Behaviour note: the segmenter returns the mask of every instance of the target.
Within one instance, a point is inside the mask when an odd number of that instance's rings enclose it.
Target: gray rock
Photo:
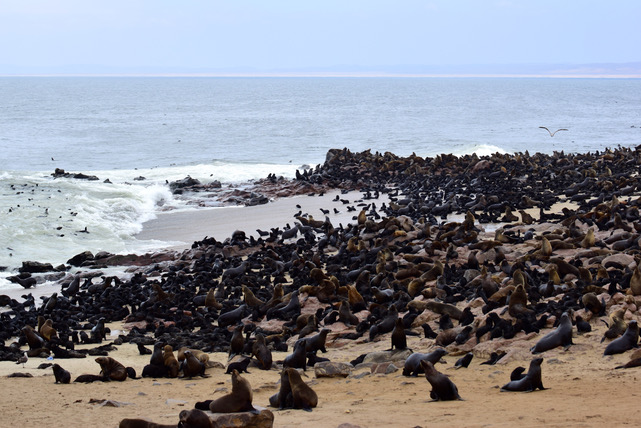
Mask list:
[[[218,413],[205,412],[209,417],[215,428],[234,428],[238,427],[251,428],[269,428],[273,427],[274,417],[273,413],[269,410],[261,407],[254,406],[257,412]]]
[[[321,378],[325,377],[329,378],[342,377],[347,377],[351,372],[352,368],[351,364],[335,362],[328,361],[330,362],[322,362],[315,364],[314,369],[316,378]]]
[[[403,350],[383,351],[370,353],[365,356],[363,363],[378,363],[398,361],[403,361],[409,357],[412,353],[412,351],[408,349]]]

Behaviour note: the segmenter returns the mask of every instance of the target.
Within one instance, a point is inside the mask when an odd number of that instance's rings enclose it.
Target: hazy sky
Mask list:
[[[253,68],[262,70],[323,67],[364,66],[495,64],[571,64],[641,62],[641,0],[635,0],[350,0],[192,0],[180,1],[170,0],[0,0],[0,73],[3,66],[42,66],[95,65],[117,67]]]

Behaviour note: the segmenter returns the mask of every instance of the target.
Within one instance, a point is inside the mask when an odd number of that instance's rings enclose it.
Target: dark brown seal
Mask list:
[[[267,370],[271,369],[273,360],[271,350],[267,347],[264,335],[260,333],[256,334],[256,339],[252,346],[252,355],[257,359],[258,363],[258,368],[262,370]]]
[[[423,369],[420,363],[423,360],[431,362],[433,364],[437,363],[443,356],[447,354],[446,350],[442,348],[438,348],[430,353],[413,353],[406,359],[403,370],[403,376],[412,376],[416,377],[419,373],[423,373]]]
[[[543,358],[537,358],[532,360],[530,364],[529,369],[526,375],[520,379],[511,381],[502,387],[500,391],[526,391],[530,392],[538,389],[542,390],[547,389],[542,386],[541,373],[541,363],[543,362]]]
[[[426,378],[432,387],[430,394],[432,401],[439,401],[462,400],[459,394],[456,386],[449,378],[449,377],[437,371],[432,363],[421,359],[420,363],[425,373]]]
[[[119,428],[176,428],[176,425],[171,425],[159,424],[142,419],[125,418],[119,423]]]
[[[127,371],[124,365],[112,358],[108,357],[101,356],[96,358],[95,361],[100,365],[101,369],[101,375],[106,379],[117,381],[124,381],[127,377]]]
[[[288,368],[283,370],[286,372],[291,390],[292,398],[292,407],[296,409],[303,409],[308,411],[317,406],[318,400],[317,393],[303,381],[298,371],[292,368]]]
[[[190,379],[194,376],[206,377],[205,372],[205,365],[192,354],[191,350],[185,350],[184,353],[185,360],[182,362],[181,367],[183,372],[183,376]]]
[[[604,355],[612,355],[622,353],[634,348],[638,348],[639,330],[638,324],[636,320],[631,320],[628,325],[624,333],[621,337],[615,339],[606,346],[604,353]]]
[[[212,401],[209,405],[209,410],[214,413],[230,413],[250,411],[255,410],[252,404],[253,395],[250,383],[240,375],[237,370],[233,370],[231,379],[232,383],[232,392]]]
[[[59,365],[55,363],[52,367],[55,379],[55,383],[59,383],[68,384],[70,383],[71,377],[70,372],[64,369]]]
[[[184,410],[180,412],[179,417],[179,427],[184,428],[214,428],[214,425],[210,418],[201,410],[195,409],[190,410]]]
[[[541,353],[559,346],[568,347],[572,344],[572,324],[568,314],[567,313],[563,313],[559,324],[556,329],[547,334],[537,342],[535,346],[531,349],[532,353]]]

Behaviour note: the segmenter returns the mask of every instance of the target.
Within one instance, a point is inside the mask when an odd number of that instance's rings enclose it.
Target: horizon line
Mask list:
[[[280,78],[287,77],[325,77],[329,78],[342,77],[375,78],[389,77],[410,78],[610,78],[633,79],[641,78],[641,73],[618,74],[610,73],[522,73],[417,73],[345,72],[254,72],[223,72],[181,73],[176,73],[0,73],[0,77],[255,77],[259,78],[268,77]]]

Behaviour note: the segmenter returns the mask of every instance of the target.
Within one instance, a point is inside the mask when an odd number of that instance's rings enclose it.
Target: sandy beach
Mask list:
[[[618,309],[624,324],[640,319],[641,296],[636,284],[637,261],[628,248],[635,248],[638,195],[630,190],[625,201],[608,197],[610,202],[571,210],[567,204],[559,213],[539,212],[543,217],[525,225],[525,214],[515,220],[502,213],[482,212],[496,221],[486,226],[461,215],[458,220],[427,223],[421,218],[411,219],[410,202],[385,200],[396,213],[395,218],[358,220],[359,209],[347,212],[347,205],[363,208],[361,191],[343,195],[338,189],[323,195],[286,198],[258,207],[209,209],[194,213],[168,213],[147,224],[141,238],[176,242],[171,260],[147,266],[133,265],[127,269],[138,278],[91,292],[83,288],[78,294],[84,310],[108,313],[113,300],[131,296],[131,317],[141,325],[154,321],[147,335],[179,340],[214,334],[225,344],[205,343],[210,349],[226,348],[233,327],[216,327],[220,314],[249,300],[239,287],[248,284],[266,301],[278,282],[286,284],[288,298],[300,297],[300,307],[294,315],[261,317],[263,302],[239,321],[257,330],[273,333],[298,314],[323,313],[319,328],[328,328],[327,352],[319,355],[337,363],[348,363],[362,355],[388,350],[392,342],[389,331],[369,339],[367,331],[395,308],[402,319],[414,315],[406,328],[408,347],[414,352],[429,352],[441,346],[449,352],[436,367],[456,384],[462,401],[430,402],[430,386],[425,377],[402,376],[403,361],[391,357],[383,364],[356,364],[347,378],[318,378],[310,366],[302,377],[320,398],[313,411],[272,409],[275,427],[313,426],[338,428],[342,423],[360,427],[495,426],[575,426],[592,427],[633,425],[637,421],[633,411],[640,368],[614,369],[639,355],[633,350],[603,357],[610,340],[601,341]],[[216,398],[230,391],[230,376],[221,368],[208,368],[208,378],[146,378],[112,382],[56,384],[51,368],[37,369],[41,363],[58,363],[73,376],[100,373],[93,356],[85,358],[30,358],[23,366],[12,361],[0,361],[0,381],[3,385],[0,409],[3,425],[94,426],[116,427],[122,418],[141,418],[164,424],[177,424],[179,411],[193,408],[195,402]],[[580,333],[572,326],[572,345],[543,351],[542,382],[546,390],[531,392],[500,392],[517,366],[527,367],[535,356],[530,350],[553,326],[562,311],[589,321],[592,332]],[[293,238],[253,246],[227,239],[235,229],[256,237],[255,230],[293,225],[298,212],[323,220],[321,209],[339,209],[341,213],[327,215],[338,232],[315,259],[313,255],[320,244],[316,238]],[[439,328],[445,312],[471,310],[474,332],[494,313],[511,326],[540,321],[545,325],[538,332],[519,330],[509,339],[505,331],[443,344],[445,334],[461,327],[458,314],[450,327]],[[244,376],[252,386],[254,406],[268,408],[269,397],[278,392],[281,366],[276,364],[267,372],[251,366]],[[150,356],[141,356],[133,343],[124,342],[109,352],[109,356],[141,373]],[[223,311],[192,304],[192,296],[203,295],[210,288],[222,293]],[[353,325],[346,325],[335,312],[341,301],[356,305],[362,300]],[[112,343],[134,326],[119,319],[108,323],[111,333],[102,344]],[[387,280],[394,291],[394,304],[377,300],[372,289]],[[625,218],[607,223],[604,213],[598,231],[588,232],[599,210],[625,213]],[[496,295],[509,290],[511,299],[524,283],[529,289],[521,309]],[[293,349],[297,333],[286,335],[287,351],[272,351],[274,361],[282,361]],[[472,286],[487,278],[497,291],[488,297]],[[468,368],[454,369],[455,362],[469,351],[475,355]],[[227,364],[227,351],[208,351],[210,361]],[[323,293],[333,275],[341,284],[328,299]],[[582,302],[586,294],[593,294],[600,308],[593,311]],[[483,365],[493,351],[507,353],[494,365]],[[397,161],[395,169],[409,171],[415,158]],[[219,243],[187,247],[206,236],[214,237]],[[230,274],[242,262],[252,263],[239,278]],[[190,326],[167,334],[160,330],[175,323]],[[425,337],[424,324],[441,333],[436,339]],[[410,278],[423,280],[418,291],[411,291]],[[8,378],[14,372],[30,373],[33,377]],[[18,300],[25,291],[16,290],[8,295]],[[431,277],[441,260],[447,267]],[[422,305],[447,301],[446,308]],[[97,345],[79,344],[76,349],[88,349]],[[490,269],[491,275],[484,277],[480,267]],[[198,282],[209,274],[211,283]],[[216,263],[227,262],[217,273]],[[29,315],[44,313],[32,308]],[[348,205],[334,199],[348,198]],[[140,317],[143,306],[149,315]]]
[[[355,369],[347,379],[316,379],[312,368],[307,370],[305,380],[319,395],[319,405],[311,412],[290,409],[281,411],[273,408],[275,427],[294,427],[298,426],[335,427],[347,423],[363,427],[467,426],[472,427],[548,426],[555,427],[579,426],[590,427],[635,425],[636,421],[633,411],[637,398],[638,369],[614,370],[614,366],[628,362],[628,355],[601,357],[604,345],[599,342],[604,329],[595,324],[595,331],[575,339],[575,344],[567,352],[560,348],[543,353],[543,385],[548,389],[531,393],[499,392],[500,387],[509,381],[510,372],[517,366],[527,367],[530,358],[524,356],[495,366],[480,365],[484,358],[478,354],[467,369],[453,370],[453,364],[460,356],[446,356],[436,369],[452,377],[464,401],[430,402],[428,381],[421,375],[417,378],[401,376],[401,370],[388,374],[371,374],[368,367]],[[0,362],[3,388],[1,406],[3,424],[10,423],[16,426],[40,425],[77,427],[90,426],[116,427],[122,418],[144,418],[159,423],[176,424],[180,410],[191,409],[195,402],[218,397],[230,389],[230,376],[225,374],[223,369],[208,369],[209,378],[179,379],[141,379],[118,382],[67,385],[55,384],[51,369],[37,370],[37,366],[46,360],[30,359],[24,368],[11,362]],[[267,408],[269,397],[278,391],[279,372],[275,370],[265,371],[250,368],[250,374],[243,375],[252,384],[255,405]],[[338,348],[328,347],[327,357],[332,361],[347,362],[364,352],[388,349],[390,341],[388,335],[371,344],[353,344]],[[150,357],[138,355],[137,347],[126,343],[110,354],[113,358],[140,371]],[[72,378],[84,373],[98,374],[99,366],[90,357],[85,359],[61,360],[57,362],[72,373]],[[431,340],[410,338],[408,345],[416,351],[425,352],[432,347]],[[112,400],[122,404],[121,408],[89,403],[93,400]],[[32,374],[33,378],[5,378],[9,374],[17,371]],[[211,359],[224,364],[227,360],[227,354],[210,354]],[[286,353],[274,353],[275,360],[284,358]]]

